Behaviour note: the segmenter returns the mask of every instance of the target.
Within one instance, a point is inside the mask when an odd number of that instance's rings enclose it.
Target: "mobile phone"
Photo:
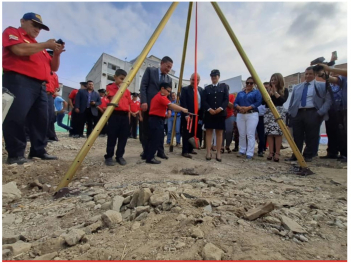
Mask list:
[[[336,61],[337,59],[337,51],[334,51],[333,53],[332,51],[332,55],[335,59]]]

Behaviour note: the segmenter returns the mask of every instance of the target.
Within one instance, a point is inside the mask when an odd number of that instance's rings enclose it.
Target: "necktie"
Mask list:
[[[161,81],[161,83],[165,81],[165,74],[161,74],[160,83]]]
[[[301,106],[303,107],[307,106],[306,105],[307,98],[308,86],[311,84],[309,83],[305,83],[303,90],[302,96],[301,99]]]

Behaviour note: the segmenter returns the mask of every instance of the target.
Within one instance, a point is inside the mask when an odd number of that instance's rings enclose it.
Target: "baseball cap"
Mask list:
[[[23,19],[26,20],[31,20],[41,25],[43,30],[49,31],[49,28],[45,25],[43,24],[42,19],[40,15],[32,12],[28,13],[27,13],[23,15]]]

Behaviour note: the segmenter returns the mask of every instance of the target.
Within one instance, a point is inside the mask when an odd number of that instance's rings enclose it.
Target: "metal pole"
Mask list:
[[[178,2],[173,2],[164,16],[156,29],[136,61],[133,65],[129,73],[126,77],[121,85],[119,90],[113,98],[112,97],[111,103],[118,103],[125,91],[132,81],[151,49],[171,16],[178,4]],[[115,108],[112,106],[108,106],[106,110],[102,116],[89,137],[86,141],[68,170],[64,176],[56,189],[56,192],[62,188],[67,186],[71,182],[73,177],[98,136]]]
[[[189,31],[191,19],[191,17],[193,2],[189,2],[188,14],[186,28],[184,40],[183,51],[181,63],[181,66],[179,80],[177,96],[177,104],[179,104],[179,100],[182,86],[182,81],[184,69],[185,60],[186,56],[186,52],[188,40]],[[173,141],[175,133],[175,130],[177,118],[177,114],[175,111],[173,125],[172,129],[171,140],[169,148],[169,152],[173,152]]]
[[[261,93],[263,98],[272,112],[277,122],[286,138],[293,151],[293,152],[299,163],[302,168],[307,168],[307,165],[297,147],[288,129],[280,116],[273,103],[270,97],[262,83],[254,68],[251,63],[242,47],[221,10],[216,2],[211,2],[214,8],[233,42],[245,64],[258,87]]]

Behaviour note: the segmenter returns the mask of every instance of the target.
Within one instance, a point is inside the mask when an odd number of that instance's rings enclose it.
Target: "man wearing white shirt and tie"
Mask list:
[[[323,120],[328,120],[328,111],[331,105],[332,101],[330,94],[326,90],[325,83],[321,82],[315,81],[315,75],[312,67],[308,67],[305,71],[305,82],[295,86],[293,89],[288,111],[292,118],[293,133],[294,139],[298,149],[302,153],[303,144],[304,140],[306,144],[303,154],[306,162],[311,162],[315,151],[319,143],[319,137],[320,127]],[[293,156],[286,161],[295,161],[297,157]]]

